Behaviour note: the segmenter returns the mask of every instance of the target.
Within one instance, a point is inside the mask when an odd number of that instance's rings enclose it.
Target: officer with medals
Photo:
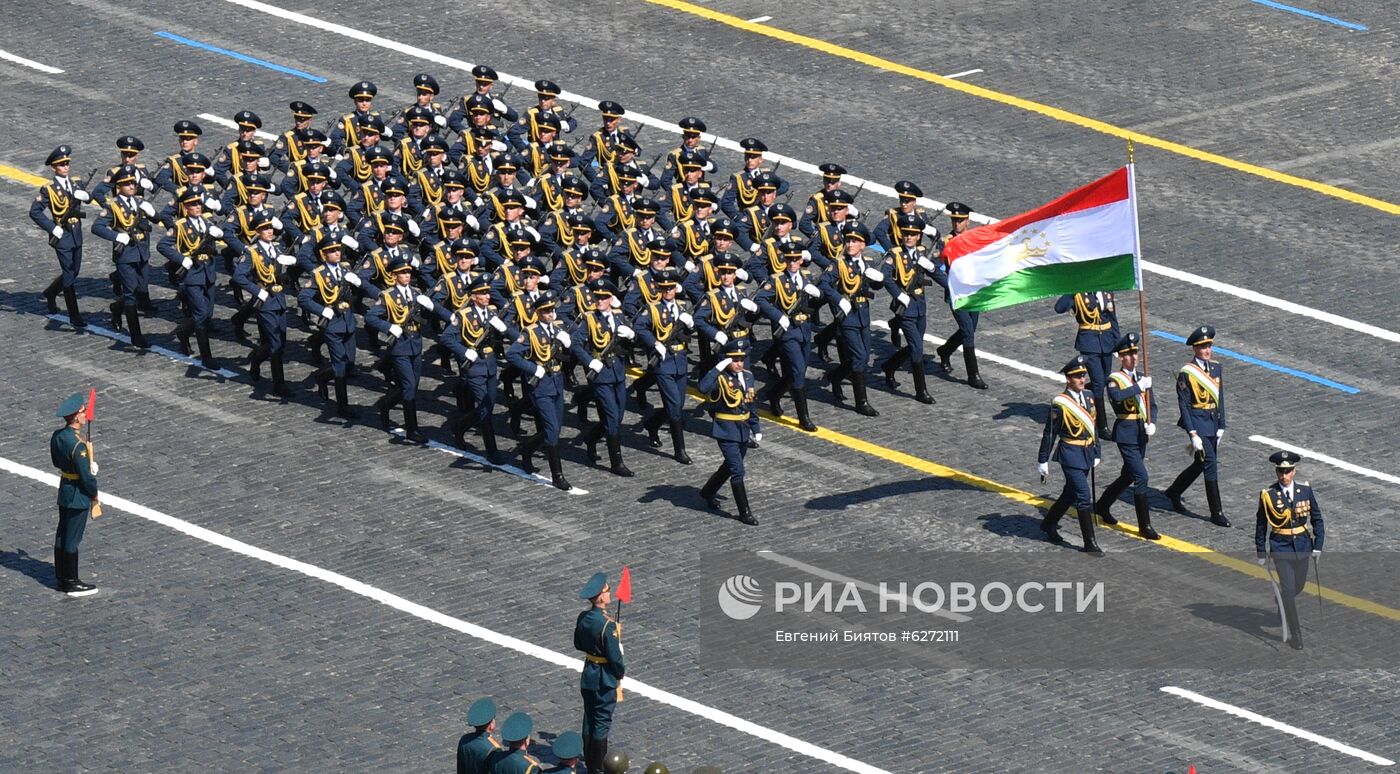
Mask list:
[[[488,774],[487,766],[492,755],[504,749],[504,745],[495,737],[497,706],[491,697],[483,697],[472,703],[467,711],[466,723],[474,729],[464,734],[459,740],[456,753],[456,774]]]
[[[1056,526],[1071,504],[1075,506],[1083,538],[1083,551],[1098,556],[1104,555],[1095,540],[1089,473],[1101,462],[1101,451],[1095,428],[1097,407],[1092,396],[1085,388],[1088,372],[1087,364],[1082,356],[1078,356],[1061,369],[1066,381],[1066,388],[1053,398],[1040,445],[1037,468],[1042,480],[1049,474],[1049,462],[1053,459],[1059,462],[1065,479],[1063,490],[1040,524],[1040,529],[1051,543],[1064,543]]]
[[[939,271],[935,276],[935,281],[943,287],[945,300],[957,325],[957,330],[948,337],[944,344],[936,349],[940,364],[945,373],[951,373],[951,356],[960,346],[963,350],[964,363],[967,373],[967,384],[974,389],[987,389],[987,385],[980,375],[979,365],[976,356],[975,333],[980,316],[980,312],[971,312],[952,308],[951,294],[948,286],[946,261],[940,260]],[[971,224],[970,218],[971,210],[967,205],[959,202],[951,202],[946,207],[951,222],[950,239],[968,230]]]
[[[174,332],[184,354],[190,355],[189,339],[192,333],[197,340],[201,365],[208,370],[217,371],[220,367],[211,352],[208,333],[213,313],[213,290],[217,282],[217,271],[214,259],[225,247],[223,229],[213,224],[204,207],[208,197],[200,187],[193,185],[183,190],[178,200],[183,216],[175,220],[157,246],[158,252],[167,259],[167,267],[177,288],[187,315],[177,326]]]
[[[313,316],[329,355],[330,365],[316,370],[313,375],[322,399],[327,400],[327,384],[334,379],[337,416],[352,419],[357,415],[348,403],[347,386],[348,372],[355,364],[357,323],[352,299],[358,294],[377,301],[380,291],[344,264],[342,240],[331,234],[324,234],[315,246],[321,262],[303,283],[298,298],[299,305]]]
[[[150,203],[136,196],[137,183],[134,168],[124,166],[115,173],[112,180],[113,191],[92,226],[93,235],[113,242],[112,252],[117,282],[117,298],[110,306],[114,329],[121,331],[124,319],[134,346],[144,349],[150,347],[142,332],[138,311],[141,296],[148,298],[146,271],[150,258],[150,244],[151,224],[155,222],[156,211]]]
[[[57,499],[59,521],[54,544],[54,567],[58,591],[71,596],[86,596],[98,593],[98,588],[79,579],[79,549],[90,514],[98,504],[99,492],[97,479],[98,465],[94,459],[91,444],[83,439],[80,431],[85,424],[87,397],[78,392],[67,398],[56,411],[56,416],[64,419],[65,425],[51,434],[50,447],[52,463],[58,469],[60,478]]]
[[[627,395],[626,362],[624,349],[635,339],[635,331],[627,323],[626,317],[614,308],[613,301],[620,293],[608,280],[597,280],[588,286],[595,303],[594,308],[582,314],[570,334],[574,358],[588,370],[587,376],[600,421],[585,431],[582,438],[587,447],[590,461],[598,462],[596,447],[600,436],[605,439],[611,472],[621,478],[635,475],[622,461],[621,426]]]
[[[621,681],[626,673],[621,638],[621,624],[608,614],[607,607],[611,601],[611,589],[605,573],[599,572],[593,575],[579,593],[580,599],[589,600],[589,607],[577,616],[574,634],[574,647],[583,653],[585,661],[580,681],[580,689],[584,706],[582,729],[584,758],[589,772],[602,771],[603,762],[607,755],[608,739],[613,713],[619,697]]]
[[[1152,379],[1136,370],[1139,358],[1139,335],[1131,332],[1119,339],[1114,348],[1120,359],[1122,367],[1108,375],[1106,391],[1116,417],[1110,436],[1117,446],[1123,463],[1119,476],[1106,487],[1095,504],[1095,511],[1109,526],[1119,523],[1110,513],[1111,506],[1131,483],[1139,535],[1148,540],[1159,540],[1160,536],[1151,525],[1148,503],[1149,477],[1145,462],[1146,447],[1151,436],[1155,434],[1155,423],[1149,420],[1157,415],[1155,396],[1151,391]]]
[[[645,304],[636,315],[634,322],[637,339],[644,351],[654,352],[654,357],[648,356],[647,372],[657,386],[661,396],[662,407],[645,418],[643,423],[651,448],[660,448],[659,428],[663,421],[667,423],[672,442],[674,459],[681,464],[692,464],[685,447],[683,413],[689,369],[688,352],[690,335],[694,325],[694,319],[687,309],[684,301],[677,298],[680,281],[679,270],[667,268],[654,275],[659,297]]]
[[[521,334],[506,352],[507,361],[526,379],[526,390],[536,418],[537,432],[518,447],[524,471],[535,472],[530,457],[543,445],[548,460],[553,486],[567,492],[572,488],[563,475],[558,446],[564,399],[564,379],[561,365],[572,341],[569,335],[555,319],[556,298],[547,291],[534,302],[530,315],[536,319],[533,323],[520,322]]]
[[[756,400],[757,380],[753,373],[745,369],[746,350],[742,341],[736,340],[721,350],[723,357],[702,376],[697,386],[699,391],[707,396],[712,417],[711,435],[719,446],[723,461],[701,489],[702,496],[709,507],[718,511],[717,492],[727,478],[730,482],[739,521],[752,526],[758,523],[750,507],[745,484],[744,459],[754,432],[752,420]]]
[[[67,145],[60,145],[49,154],[45,163],[53,169],[53,179],[41,186],[29,210],[29,218],[47,234],[50,247],[54,250],[61,272],[42,292],[50,315],[58,312],[56,300],[60,292],[64,298],[70,323],[74,328],[82,328],[86,326],[78,307],[75,285],[81,269],[83,235],[80,221],[85,217],[81,204],[92,200],[92,196],[83,188],[81,182],[69,175],[73,149]]]
[[[388,392],[376,404],[380,420],[386,429],[390,428],[389,410],[402,401],[404,416],[404,436],[410,443],[423,444],[428,440],[420,433],[417,418],[417,391],[422,372],[423,341],[421,332],[430,314],[446,322],[451,313],[411,286],[414,266],[402,256],[395,256],[387,266],[394,284],[380,293],[377,303],[366,314],[366,325],[389,338],[385,356],[390,385]]]
[[[1193,350],[1193,359],[1181,368],[1176,379],[1176,390],[1180,415],[1178,425],[1188,433],[1193,460],[1177,477],[1165,492],[1176,511],[1183,511],[1182,495],[1203,472],[1211,523],[1228,528],[1231,522],[1224,516],[1218,481],[1218,445],[1226,429],[1222,366],[1213,360],[1213,343],[1216,329],[1206,324],[1195,329],[1187,338],[1187,343]]]
[[[470,304],[457,310],[442,336],[441,342],[456,358],[460,375],[455,391],[461,416],[449,422],[449,428],[459,448],[465,448],[465,432],[474,426],[479,429],[489,460],[496,462],[497,447],[492,415],[496,404],[498,368],[497,359],[504,341],[514,341],[517,335],[499,316],[497,308],[491,302],[490,276],[483,273],[475,276],[469,284]]]
[[[896,220],[900,244],[890,249],[883,271],[885,275],[885,288],[892,298],[890,309],[896,315],[891,321],[891,331],[898,329],[905,343],[881,366],[888,388],[896,389],[895,372],[907,360],[910,364],[915,386],[915,400],[929,405],[936,401],[928,392],[924,361],[924,336],[927,326],[927,314],[925,288],[933,284],[932,276],[936,273],[936,266],[920,244],[927,226],[918,215],[901,213]]]
[[[773,275],[762,285],[756,301],[761,313],[774,324],[772,347],[777,348],[781,364],[781,378],[767,389],[770,411],[780,418],[784,414],[780,403],[783,392],[790,388],[800,428],[811,433],[817,429],[810,417],[805,389],[807,365],[812,342],[811,311],[822,297],[822,290],[803,270],[806,252],[797,242],[784,242],[781,253],[786,269]]]
[[[1269,457],[1274,465],[1277,481],[1269,487],[1260,491],[1254,538],[1257,561],[1268,570],[1272,559],[1271,583],[1276,581],[1275,588],[1284,630],[1284,639],[1295,651],[1303,648],[1299,618],[1295,598],[1306,586],[1309,559],[1316,561],[1322,552],[1325,538],[1325,526],[1322,511],[1309,483],[1295,481],[1300,455],[1290,451],[1279,451]]]
[[[284,288],[294,285],[288,274],[297,262],[296,256],[282,253],[276,239],[271,213],[266,210],[258,210],[251,225],[257,238],[245,248],[244,254],[234,263],[234,283],[248,295],[255,310],[260,341],[251,354],[249,369],[254,385],[260,381],[262,362],[270,360],[273,392],[281,398],[291,397],[292,393],[285,383],[283,352],[287,335],[287,302]]]
[[[867,260],[864,254],[869,237],[868,228],[857,223],[845,232],[845,251],[821,277],[820,286],[837,320],[837,339],[840,364],[826,375],[834,396],[839,402],[846,400],[840,383],[849,377],[854,392],[856,413],[873,418],[880,413],[868,402],[865,378],[868,367],[872,341],[869,302],[886,280],[884,274]]]
[[[1056,301],[1054,308],[1057,315],[1072,311],[1078,327],[1075,342],[1075,350],[1084,356],[1089,368],[1089,388],[1099,405],[1103,405],[1107,376],[1112,368],[1112,360],[1116,345],[1121,338],[1113,293],[1108,291],[1076,293],[1062,296]],[[1101,425],[1098,429],[1101,435],[1107,435],[1107,415],[1104,411],[1100,416]]]
[[[501,727],[502,740],[505,744],[505,749],[493,753],[488,760],[486,770],[490,774],[536,774],[542,770],[541,761],[529,753],[530,737],[534,730],[533,719],[527,713],[517,711],[506,718]]]

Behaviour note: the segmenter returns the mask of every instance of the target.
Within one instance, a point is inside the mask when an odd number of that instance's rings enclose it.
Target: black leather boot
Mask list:
[[[1065,542],[1063,538],[1058,531],[1058,523],[1068,508],[1069,500],[1067,496],[1061,495],[1052,505],[1040,523],[1040,530],[1045,534],[1047,541],[1057,545]]]
[[[759,523],[751,510],[744,481],[731,481],[731,486],[737,510],[737,520],[751,526],[755,526]]]
[[[273,392],[280,397],[285,398],[289,398],[293,397],[293,393],[287,386],[285,382],[283,354],[279,352],[271,357],[271,371]]]
[[[1082,552],[1097,556],[1103,556],[1104,553],[1097,543],[1095,539],[1092,511],[1086,510],[1077,514],[1083,540],[1083,545]]]
[[[337,409],[337,416],[344,418],[351,419],[359,417],[358,411],[349,405],[348,401],[346,377],[335,377],[334,380]]]
[[[717,470],[713,473],[702,488],[701,493],[702,497],[710,508],[717,510],[719,509],[719,503],[717,498],[718,490],[723,483],[729,476],[727,465],[721,463]]]
[[[672,421],[668,424],[673,446],[673,456],[676,461],[684,465],[688,465],[693,462],[686,451],[683,425],[681,421]]]
[[[213,356],[210,347],[209,337],[207,330],[195,329],[195,336],[198,343],[201,365],[206,369],[212,371],[218,371],[221,367],[219,363]]]
[[[661,448],[662,443],[659,437],[659,431],[661,424],[665,421],[666,417],[664,409],[658,409],[650,414],[643,422],[643,427],[647,434],[649,445],[653,448]]]
[[[130,339],[133,346],[142,349],[148,349],[150,345],[149,341],[145,338],[142,331],[141,324],[137,309],[129,308],[124,310],[128,326]]]
[[[806,432],[816,432],[817,426],[811,421],[807,398],[804,389],[793,387],[791,393],[795,406],[798,419],[799,428]]]
[[[872,417],[879,416],[879,412],[869,404],[867,394],[865,379],[865,373],[852,373],[851,376],[855,401],[855,411],[863,416]]]
[[[989,387],[981,378],[975,349],[964,345],[963,350],[964,361],[967,372],[967,384],[974,389],[984,390]]]
[[[1218,526],[1230,528],[1231,523],[1226,517],[1223,512],[1222,502],[1219,490],[1218,481],[1213,481],[1207,480],[1205,483],[1206,492],[1211,514],[1210,522]]]
[[[419,431],[418,420],[416,405],[416,399],[403,401],[403,405],[405,418],[405,437],[409,442],[420,445],[426,445],[428,438]]]
[[[571,485],[563,475],[561,458],[557,444],[545,447],[546,455],[549,465],[551,476],[551,480],[554,487],[562,491],[568,491],[572,489]]]
[[[921,360],[912,364],[913,379],[915,386],[915,399],[919,402],[925,404],[934,404],[935,400],[928,391],[925,367]]]
[[[262,376],[261,369],[268,356],[268,348],[261,341],[253,350],[250,355],[249,370],[252,380],[255,385],[261,380]]]
[[[625,465],[622,458],[621,443],[621,439],[619,435],[610,435],[606,437],[606,443],[610,465],[610,471],[615,475],[622,477],[633,477],[634,473]]]
[[[109,305],[109,312],[113,329],[119,332],[123,331],[125,327],[125,306],[122,300],[119,298]]]
[[[87,324],[83,318],[79,309],[75,287],[68,287],[63,290],[63,294],[67,312],[71,326],[75,328],[86,328]]]
[[[41,292],[46,304],[46,309],[49,314],[55,314],[59,311],[56,300],[58,295],[62,289],[63,278],[60,274]]]
[[[1146,540],[1159,540],[1161,536],[1151,525],[1147,493],[1134,493],[1134,506],[1138,525],[1139,535]]]
[[[1111,515],[1111,508],[1132,480],[1131,474],[1127,476],[1121,475],[1106,487],[1094,505],[1095,512],[1106,525],[1118,525],[1118,520]]]

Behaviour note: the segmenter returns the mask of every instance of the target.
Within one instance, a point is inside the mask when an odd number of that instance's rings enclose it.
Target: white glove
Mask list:
[[[1268,559],[1264,558],[1258,558],[1256,561],[1258,565],[1262,567],[1266,565]]]
[[[223,207],[221,202],[211,197],[204,200],[205,206],[211,211],[217,213],[222,211]]]
[[[269,159],[265,157],[259,157],[257,164],[258,169],[263,170],[269,169],[271,165]]]
[[[1223,436],[1225,432],[1224,428],[1219,428],[1216,434],[1217,442],[1223,439]]]
[[[664,345],[659,342],[654,343],[654,348],[658,355],[663,358],[666,356],[667,351]]]
[[[353,250],[358,250],[359,246],[358,240],[357,240],[347,233],[342,236],[339,241],[343,245]]]
[[[439,127],[444,127],[447,125],[447,121],[445,117],[439,114],[433,116],[433,122]]]
[[[327,320],[333,320],[335,316],[335,312],[331,307],[327,306],[322,308],[321,316]]]
[[[61,239],[64,233],[62,228],[58,226],[54,226],[50,231],[51,235],[56,239]]]
[[[503,101],[495,97],[491,97],[491,104],[494,110],[499,113],[504,113],[508,111],[508,107]]]
[[[1049,473],[1049,466],[1048,462],[1043,462],[1037,464],[1037,470],[1038,474],[1042,477],[1048,477]]]
[[[362,286],[362,281],[359,275],[354,272],[349,272],[344,275],[345,281],[358,288]]]
[[[753,441],[756,443],[761,443],[763,439],[763,432],[755,432],[753,435]]]
[[[421,265],[421,260],[416,256],[410,259],[410,263],[413,268],[419,268]]]
[[[849,314],[852,308],[848,299],[843,298],[838,301],[838,307],[843,314]]]
[[[392,139],[394,135],[392,126],[386,125],[381,133],[381,136],[386,139]]]
[[[1151,389],[1152,385],[1152,378],[1149,376],[1144,376],[1137,382],[1142,391],[1147,391]]]
[[[1096,457],[1093,462],[1093,468],[1097,468],[1100,464],[1101,462],[1101,458],[1097,457]]]
[[[330,181],[334,182],[338,181],[338,175],[335,169],[331,168],[328,172],[328,176]]]
[[[733,359],[726,357],[716,363],[714,370],[721,372],[725,370],[733,363]]]
[[[1198,452],[1203,451],[1203,440],[1197,435],[1192,434],[1190,438],[1191,445],[1194,450]]]
[[[820,288],[814,284],[808,283],[803,286],[803,291],[812,298],[819,298],[821,294]]]
[[[267,290],[260,288],[258,292],[257,297],[260,302],[265,302],[269,298],[269,294]]]
[[[419,294],[415,296],[415,301],[426,310],[431,311],[434,309],[434,303],[431,298],[423,294]]]
[[[469,362],[475,362],[478,360],[479,356],[476,350],[472,348],[468,348],[464,351],[466,352],[465,357]]]
[[[479,231],[481,230],[479,221],[473,214],[467,214],[465,220],[466,226],[473,231]]]
[[[525,204],[526,209],[537,209],[537,201],[532,197],[527,195],[523,195],[523,199]],[[527,231],[532,231],[538,239],[538,232],[531,228],[527,227]]]
[[[635,335],[634,330],[628,326],[624,325],[618,327],[617,332],[620,337],[626,339],[633,339]]]
[[[1323,552],[1319,549],[1313,549],[1312,554],[1315,558],[1320,557]],[[94,464],[93,472],[96,473],[95,462]]]
[[[750,275],[745,268],[740,267],[736,269],[736,278],[742,282],[746,282],[750,280]]]
[[[858,207],[851,203],[848,207],[848,214],[850,218],[854,219],[858,219],[860,216],[860,211]]]
[[[677,318],[686,328],[693,328],[694,324],[693,316],[687,312],[681,312]]]
[[[593,358],[586,366],[595,373],[600,373],[603,369],[603,364],[598,358]]]
[[[128,233],[122,232],[123,233],[118,233],[115,239],[115,242],[122,245],[128,245],[130,242],[130,237]]]
[[[614,295],[615,296],[610,297],[610,305],[612,309],[617,309],[621,307],[622,303],[618,297]]]
[[[154,184],[150,179],[143,176],[138,182],[140,187],[145,191],[149,192],[154,189]]]
[[[539,280],[539,284],[546,287],[550,286],[550,277],[547,275],[541,275]]]
[[[744,298],[739,301],[740,307],[750,312],[756,312],[758,309],[757,304],[752,299]]]
[[[878,283],[883,282],[884,278],[884,274],[880,271],[872,267],[867,267],[864,272],[864,276],[871,281]]]
[[[779,317],[778,324],[781,329],[785,331],[789,329],[791,325],[791,321],[785,313]]]
[[[712,161],[706,161],[704,165],[702,166],[702,170],[707,173],[713,173],[717,169]]]
[[[283,223],[279,217],[274,216],[270,221],[275,230],[280,231],[284,229]]]
[[[224,235],[223,231],[219,226],[210,225],[208,228],[208,234],[215,239],[221,239]]]
[[[566,331],[559,331],[555,337],[565,348],[571,347],[571,337]]]
[[[762,251],[762,247],[759,243],[751,243],[750,251],[756,255]]]
[[[345,156],[343,153],[337,153],[331,158],[336,164],[344,160]]]
[[[80,188],[73,191],[73,197],[80,202],[87,202],[91,201],[91,195],[86,191]]]
[[[729,337],[724,331],[715,332],[714,341],[720,345],[723,346],[728,343]]]
[[[920,267],[926,271],[932,273],[936,272],[936,266],[926,257],[922,257],[916,262]]]
[[[1149,437],[1154,436],[1156,429],[1155,423],[1146,423],[1145,428],[1146,435]]]
[[[496,152],[505,152],[509,147],[503,142],[499,140],[492,140],[490,144],[491,149]]]
[[[298,259],[294,256],[289,254],[282,254],[277,257],[276,261],[280,266],[287,267],[296,265]]]
[[[644,173],[637,173],[637,181],[639,185],[643,187],[647,186],[650,182],[650,178]]]
[[[392,337],[396,338],[400,338],[403,334],[403,329],[400,325],[396,324],[391,324],[389,331]]]
[[[156,211],[151,202],[143,201],[138,204],[138,209],[149,218],[156,218]]]
[[[99,472],[99,466],[96,460],[89,459],[89,463],[90,471],[95,477]],[[1313,552],[1316,554],[1320,554],[1320,552]]]
[[[499,333],[505,333],[507,330],[507,324],[497,316],[493,316],[488,322],[489,325]]]
[[[420,237],[421,231],[415,219],[408,219],[407,224],[409,232],[415,237]]]
[[[935,227],[930,224],[924,226],[922,233],[936,240],[939,234],[939,233],[936,227]]]
[[[188,270],[192,268],[193,264],[193,260],[189,256],[184,257],[180,265],[183,269]]]
[[[901,305],[906,307],[910,305],[912,300],[906,293],[900,292],[896,297],[896,301]]]
[[[542,365],[537,365],[534,372],[535,379],[542,379],[545,375],[545,370]]]
[[[696,271],[698,267],[696,265],[692,260],[687,259],[684,265],[684,267],[687,272],[692,273]]]
[[[804,264],[810,262],[812,258],[812,256],[809,250],[804,249],[801,254]]]

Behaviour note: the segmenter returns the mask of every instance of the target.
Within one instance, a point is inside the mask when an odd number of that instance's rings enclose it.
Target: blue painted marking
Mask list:
[[[1254,3],[1304,16],[1310,18],[1322,21],[1356,31],[1368,31],[1367,26],[1347,21],[1312,11],[1269,0],[1250,0]]]
[[[301,78],[317,83],[326,83],[327,79],[298,70],[202,42],[183,37],[166,31],[156,31],[155,35],[178,43],[224,55],[245,62],[261,66],[269,69]]]
[[[1356,394],[1360,392],[1359,388],[1341,383],[1303,371],[1256,358],[1214,345],[1213,351],[1218,354],[1236,359],[1303,379],[1341,391],[1347,394]],[[1153,330],[1151,335],[1178,343],[1185,343],[1187,338],[1162,331]]]

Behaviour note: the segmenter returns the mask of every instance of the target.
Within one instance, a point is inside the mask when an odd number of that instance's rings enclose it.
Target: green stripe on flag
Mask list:
[[[1134,255],[1128,254],[1087,261],[1061,263],[1031,267],[1014,272],[968,296],[954,302],[954,308],[966,311],[989,311],[1040,299],[1074,293],[1107,290],[1137,290]]]

